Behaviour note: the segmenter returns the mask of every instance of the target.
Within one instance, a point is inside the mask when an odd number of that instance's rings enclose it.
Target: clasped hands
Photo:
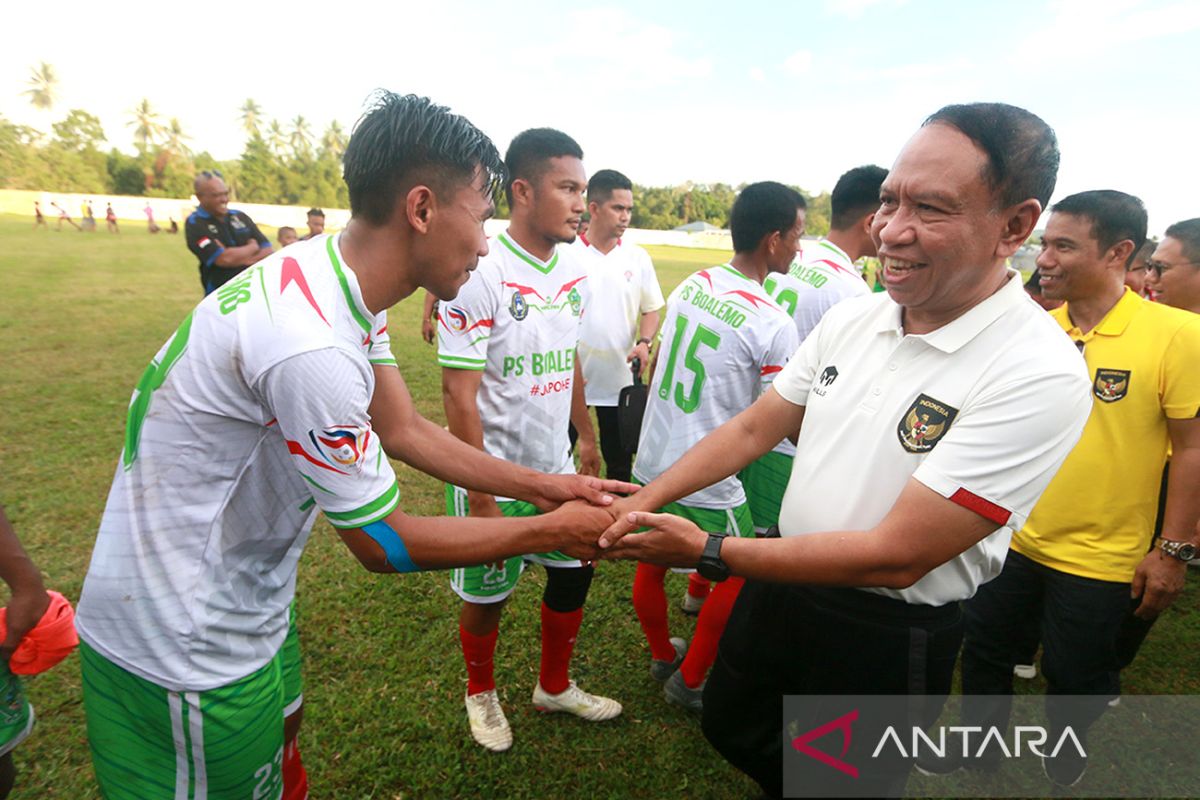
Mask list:
[[[557,518],[563,538],[562,552],[582,560],[617,559],[632,559],[669,567],[694,567],[698,562],[708,536],[691,522],[678,516],[640,511],[636,494],[639,487],[621,483],[621,488],[604,490],[628,492],[630,496],[622,498],[604,494],[590,502],[578,499],[564,503],[548,516]]]

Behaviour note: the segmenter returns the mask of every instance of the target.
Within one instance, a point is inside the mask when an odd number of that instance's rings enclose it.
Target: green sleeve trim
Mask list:
[[[335,512],[325,511],[325,515],[334,527],[345,528],[361,527],[383,518],[399,505],[399,488],[397,483],[393,482],[390,488],[377,499],[358,508],[347,512]]]
[[[398,362],[393,358],[391,359],[369,359],[370,363],[379,365],[398,366]]]

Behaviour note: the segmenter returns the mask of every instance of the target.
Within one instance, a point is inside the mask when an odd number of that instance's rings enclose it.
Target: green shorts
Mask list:
[[[781,505],[792,472],[793,456],[772,451],[765,454],[745,467],[738,475],[746,493],[756,532],[762,533],[772,526],[778,525]]]
[[[706,532],[721,533],[746,538],[753,537],[755,532],[750,507],[746,502],[731,509],[708,509],[682,505],[678,503],[671,503],[659,509],[659,513],[668,513],[687,519]],[[683,574],[695,572],[692,568],[672,568],[673,572]]]
[[[277,800],[282,795],[283,721],[283,683],[280,653],[254,673],[231,684],[203,692],[171,691],[120,668],[83,642],[79,647],[88,738],[97,781],[106,800],[140,800],[144,798],[178,798],[216,800]]]
[[[283,713],[285,717],[289,716],[298,711],[303,702],[303,683],[301,669],[301,652],[297,621],[296,604],[294,600],[289,610],[289,629],[281,650],[281,665],[284,696],[284,704]]]
[[[527,562],[539,563],[548,568],[569,568],[582,566],[582,562],[557,551],[513,557],[502,562],[455,569],[451,571],[451,588],[463,599],[469,602],[483,604],[500,602],[508,598],[514,590]],[[447,483],[445,489],[447,516],[467,518],[469,510],[466,490]],[[497,501],[500,511],[504,517],[531,517],[541,513],[536,507],[526,501]]]
[[[34,711],[26,696],[21,678],[10,671],[7,664],[0,662],[0,756],[6,755],[24,741],[31,734],[35,721]]]

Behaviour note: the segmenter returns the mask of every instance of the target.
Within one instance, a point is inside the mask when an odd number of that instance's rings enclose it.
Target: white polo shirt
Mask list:
[[[785,400],[806,407],[791,478],[781,506],[780,527],[782,536],[873,528],[888,514],[911,476],[945,497],[995,522],[997,530],[958,556],[936,568],[905,590],[866,589],[910,603],[938,606],[968,598],[1001,570],[1013,531],[1021,528],[1032,508],[1080,436],[1091,409],[1090,382],[1080,354],[1051,317],[1025,295],[1019,273],[1010,269],[1005,287],[952,322],[926,335],[905,335],[901,324],[901,308],[884,293],[844,301],[828,311],[772,385]]]
[[[585,265],[590,289],[590,303],[581,324],[578,351],[585,383],[585,399],[590,406],[617,406],[621,388],[632,384],[631,368],[626,358],[637,337],[638,325],[642,315],[664,308],[664,298],[649,254],[642,247],[620,241],[606,255],[581,236],[570,247]]]
[[[823,239],[812,243],[806,242],[803,250],[788,272],[798,280],[798,291],[794,300],[788,296],[783,301],[796,323],[802,340],[811,332],[828,309],[845,299],[870,294],[870,289],[862,277],[861,272],[845,252],[829,241]]]

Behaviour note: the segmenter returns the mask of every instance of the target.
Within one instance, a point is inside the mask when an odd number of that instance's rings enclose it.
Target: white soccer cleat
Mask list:
[[[570,681],[566,690],[556,695],[549,694],[544,690],[539,682],[533,693],[532,701],[536,709],[542,712],[567,712],[588,721],[603,721],[611,719],[621,714],[622,708],[620,703],[609,698],[593,695],[578,688],[574,681]]]
[[[497,691],[494,689],[472,695],[466,695],[465,703],[472,735],[476,742],[492,752],[505,752],[513,745],[513,735],[498,698]]]
[[[1030,680],[1036,678],[1037,674],[1037,667],[1033,664],[1015,664],[1013,670],[1014,676],[1024,679]]]

